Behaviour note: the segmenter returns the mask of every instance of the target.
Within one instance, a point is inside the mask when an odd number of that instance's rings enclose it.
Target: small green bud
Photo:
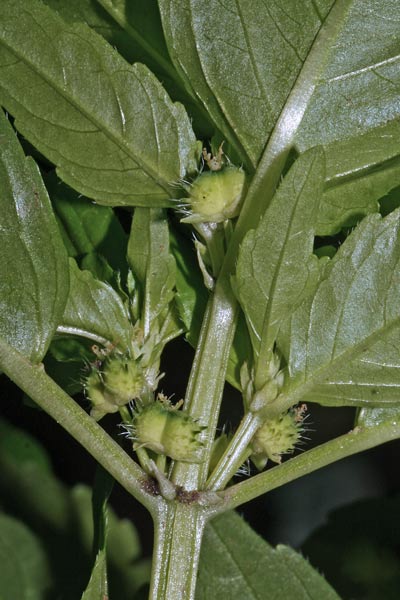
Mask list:
[[[99,420],[107,414],[118,412],[118,406],[113,402],[113,398],[109,396],[105,390],[101,376],[98,370],[93,369],[87,378],[85,384],[85,388],[86,394],[92,404],[91,415],[95,420]]]
[[[85,383],[85,388],[86,394],[92,405],[91,416],[97,420],[110,413],[114,413],[118,411],[120,407],[125,405],[142,394],[146,384],[145,378],[142,370],[139,364],[133,359],[113,354],[109,354],[99,366],[95,363]]]
[[[137,409],[131,429],[134,440],[134,448],[145,447],[159,454],[163,454],[175,460],[186,462],[200,462],[199,452],[202,446],[199,436],[204,427],[199,426],[192,418],[183,411],[172,406],[165,397],[161,396],[156,402]]]
[[[182,219],[182,222],[191,223],[201,223],[205,222],[218,223],[236,217],[239,213],[243,190],[245,182],[245,174],[242,169],[232,165],[230,165],[218,171],[209,171],[201,173],[190,186],[190,195],[187,200],[190,207],[190,215]]]
[[[295,446],[299,440],[304,429],[302,425],[306,408],[306,405],[302,405],[297,409],[291,410],[286,413],[265,422],[257,431],[252,441],[251,446],[253,453],[250,458],[259,470],[263,469],[269,459],[278,464],[281,462],[282,456],[284,454],[293,452]]]
[[[143,372],[138,362],[132,359],[124,357],[109,357],[104,363],[102,371],[102,377],[104,385],[106,391],[114,397],[116,402],[119,406],[123,406],[132,400],[138,398],[141,394],[145,385],[145,381]]]

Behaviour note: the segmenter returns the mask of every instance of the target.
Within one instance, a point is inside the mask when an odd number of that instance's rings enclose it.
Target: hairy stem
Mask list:
[[[223,489],[236,473],[248,457],[249,455],[248,447],[257,430],[261,425],[263,421],[258,414],[249,412],[243,418],[228,447],[208,480],[206,485],[207,489],[214,490]]]
[[[207,520],[207,513],[196,504],[171,503],[162,507],[154,520],[155,532],[155,543],[153,557],[152,583],[149,598],[151,600],[194,600],[201,543],[205,525]]]
[[[235,485],[218,494],[225,499],[224,510],[235,508],[282,485],[339,460],[400,437],[400,421],[393,420],[371,427],[362,428],[358,427],[346,434],[334,439],[308,451],[248,480]]]
[[[29,360],[10,346],[0,337],[0,365],[6,375],[13,381],[74,438],[133,496],[142,503],[153,513],[162,499],[146,492],[145,488],[148,477],[142,470],[110,436],[67,394],[46,374],[43,365],[32,365]]]

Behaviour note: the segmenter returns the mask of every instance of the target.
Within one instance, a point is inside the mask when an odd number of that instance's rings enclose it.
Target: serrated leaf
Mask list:
[[[400,310],[398,300],[400,289],[400,211],[396,210],[382,220],[378,214],[366,217],[341,247],[327,267],[314,296],[305,301],[293,316],[291,324],[289,367],[290,378],[285,393],[292,398],[303,398],[326,405],[349,405],[379,407],[399,405],[399,346]]]
[[[398,141],[400,132],[400,124],[397,120],[373,129],[364,134],[347,139],[333,142],[324,146],[326,158],[326,177],[325,190],[316,228],[317,235],[332,235],[338,232],[341,228],[355,225],[363,215],[378,211],[378,201],[392,189],[400,184],[400,162]]]
[[[287,600],[291,598],[298,600],[321,600],[339,600],[338,596],[320,574],[312,568],[307,561],[294,551],[285,546],[279,546],[275,549],[270,546],[255,533],[237,514],[230,512],[212,521],[207,527],[201,553],[198,586],[196,593],[196,600],[209,600],[213,598],[228,598],[232,600],[265,600],[270,598],[276,600]]]
[[[390,0],[353,0],[349,5],[348,15],[337,38],[325,70],[316,87],[296,137],[297,144],[302,151],[317,144],[325,144],[331,141],[345,139],[398,119],[400,112],[400,106],[398,100],[398,89],[400,82],[400,37],[400,26],[398,18],[398,4]]]
[[[296,79],[314,39],[332,4],[329,0],[316,4],[310,1],[302,2],[280,2],[268,3],[257,0],[250,3],[243,0],[223,4],[206,2],[202,0],[187,0],[177,3],[170,0],[162,0],[159,4],[168,47],[173,61],[204,104],[217,126],[238,151],[243,161],[246,154],[251,164],[256,165],[268,138]]]
[[[246,317],[256,358],[260,357],[260,362],[265,363],[268,353],[272,351],[281,323],[290,315],[317,281],[319,272],[318,259],[313,253],[314,233],[325,176],[324,163],[324,156],[320,147],[303,154],[294,164],[283,181],[256,230],[248,232],[240,248],[234,287]]]
[[[398,542],[400,534],[400,522],[398,518],[400,503],[400,496],[396,494],[389,497],[381,497],[365,499],[337,509],[328,515],[327,523],[317,529],[305,543],[302,549],[318,568],[322,570],[329,581],[333,581],[342,598],[366,599],[377,600],[381,598],[387,600],[396,600],[400,586],[400,561],[398,551]]]
[[[89,271],[81,271],[77,266],[74,260],[70,258],[70,292],[64,314],[58,330],[66,333],[83,336],[94,340],[100,338],[113,343],[124,350],[130,347],[132,336],[132,328],[128,310],[115,290],[107,283],[96,280]]]
[[[34,361],[39,362],[46,352],[63,312],[68,292],[68,279],[67,256],[50,203],[37,166],[31,158],[26,158],[11,126],[1,111],[0,118],[0,210],[1,214],[0,237],[0,326],[1,334],[11,345]]]
[[[42,547],[38,539],[25,525],[6,515],[0,513],[0,583],[1,597],[5,599],[9,598],[15,600],[42,600],[49,591],[51,578],[50,573],[50,567]]]
[[[132,39],[122,29],[95,0],[69,0],[66,2],[63,0],[43,0],[43,3],[56,11],[68,23],[86,23],[99,34],[103,36],[109,43],[116,47],[122,56],[130,63],[137,61],[144,62],[142,57],[138,55],[137,48],[132,46]]]
[[[168,315],[173,316],[171,312],[172,308],[171,303],[173,299],[176,276],[176,266],[175,261],[169,249],[169,232],[165,212],[157,209],[147,209],[137,208],[134,214],[128,246],[128,261],[141,289],[141,320],[145,338],[149,335],[152,325],[159,320],[160,329]],[[176,324],[176,333],[180,332],[180,326]]]
[[[58,175],[67,183],[79,191],[103,204],[156,206],[167,205],[171,196],[170,184],[196,168],[196,143],[186,112],[181,105],[172,103],[162,86],[145,66],[138,64],[131,66],[99,36],[83,24],[68,25],[54,12],[35,0],[4,0],[0,6],[0,69],[1,75],[0,100],[15,118],[17,127],[44,155],[57,165]]]

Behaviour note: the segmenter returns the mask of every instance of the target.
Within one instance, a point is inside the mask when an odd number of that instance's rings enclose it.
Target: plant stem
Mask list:
[[[207,425],[207,437],[205,441],[204,460],[198,464],[176,463],[173,473],[173,480],[176,484],[184,486],[186,490],[202,489],[207,478],[210,455],[217,425],[222,394],[225,383],[225,375],[236,323],[237,303],[233,295],[229,281],[225,278],[219,278],[214,293],[210,298],[205,315],[186,393],[185,409],[202,424]]]
[[[255,433],[264,421],[255,413],[249,412],[243,418],[230,443],[227,449],[221,458],[206,484],[206,489],[214,490],[223,489],[236,473],[248,457],[249,455],[248,447]]]
[[[74,438],[133,496],[146,506],[152,514],[163,500],[146,492],[145,487],[148,477],[142,470],[110,436],[67,394],[46,374],[43,365],[32,365],[28,359],[14,349],[0,338],[0,365],[6,375],[13,381]]]
[[[348,433],[323,444],[289,460],[284,463],[229,488],[219,494],[225,501],[223,510],[235,508],[282,485],[332,463],[357,453],[400,437],[400,421],[393,420],[375,426],[362,428],[358,427]]]
[[[155,535],[155,542],[153,554],[151,585],[149,600],[193,600],[195,596],[195,591],[201,543],[204,530],[209,514],[196,504],[173,503],[165,504],[154,519]]]

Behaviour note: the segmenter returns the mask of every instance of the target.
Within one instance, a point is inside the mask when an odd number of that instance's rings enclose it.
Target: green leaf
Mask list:
[[[208,292],[205,287],[203,277],[200,270],[194,247],[186,238],[175,230],[170,230],[171,251],[177,264],[176,283],[177,293],[175,300],[179,315],[186,329],[186,337],[189,343],[195,348],[198,342],[202,322],[208,298]],[[231,348],[226,376],[227,381],[236,388],[240,390],[240,367],[251,352],[251,345],[246,324],[242,314],[240,313],[233,343]]]
[[[188,341],[193,345],[197,342],[202,320],[207,302],[208,298],[208,293],[204,285],[204,281],[198,263],[193,243],[176,230],[171,228],[170,233],[170,247],[176,263],[176,286],[177,290],[176,303],[180,317],[188,333]]]
[[[92,498],[94,533],[93,548],[95,559],[89,583],[82,597],[82,600],[98,600],[108,596],[108,585],[106,555],[106,544],[108,529],[108,514],[107,505],[109,497],[113,487],[114,480],[101,466],[97,466]]]
[[[1,75],[0,100],[16,119],[16,126],[44,155],[57,165],[57,173],[65,182],[84,194],[104,204],[156,206],[168,204],[172,193],[171,184],[196,168],[196,143],[187,114],[181,105],[172,103],[162,86],[145,66],[138,64],[131,66],[97,34],[84,25],[68,25],[54,12],[36,0],[4,0],[0,7],[0,69]]]
[[[136,59],[147,64],[152,71],[156,71],[163,75],[162,81],[166,77],[179,85],[182,85],[169,57],[165,42],[156,0],[97,0],[97,2],[112,19],[116,23],[123,29],[137,55]]]
[[[88,585],[81,598],[81,600],[102,600],[109,597],[108,596],[107,573],[106,558],[105,550],[101,550],[97,555]]]
[[[44,0],[42,2],[54,10],[68,23],[86,23],[92,29],[102,36],[112,45],[117,48],[119,52],[127,61],[131,63],[136,61],[145,62],[142,55],[138,53],[138,48],[133,46],[131,37],[125,33],[122,29],[95,0],[67,0]]]
[[[374,427],[380,425],[381,423],[398,421],[400,417],[400,406],[393,406],[395,407],[383,408],[363,408],[360,410],[356,420],[357,426],[364,428],[369,427]]]
[[[27,433],[11,425],[0,418],[0,457],[7,457],[16,465],[21,465],[26,462],[34,463],[44,472],[51,473],[51,465],[48,456],[43,447],[39,445],[35,439]]]
[[[400,162],[398,142],[400,131],[400,124],[397,120],[386,125],[372,129],[368,133],[347,139],[330,143],[324,147],[326,158],[326,186],[316,229],[317,235],[332,235],[338,232],[341,228],[355,225],[363,215],[378,211],[378,200],[392,189],[400,184]]]
[[[128,246],[128,261],[139,284],[141,293],[141,304],[140,315],[145,338],[149,335],[152,327],[158,321],[160,330],[167,319],[171,318],[171,303],[173,299],[176,276],[176,266],[175,261],[169,249],[169,234],[168,225],[164,211],[157,209],[147,209],[137,208],[134,214]],[[181,329],[177,323],[176,327],[172,326],[172,335],[177,335]]]
[[[396,210],[382,220],[378,214],[366,217],[340,248],[335,256],[327,266],[314,296],[308,299],[294,314],[291,324],[289,367],[290,378],[284,393],[293,400],[302,398],[326,405],[349,405],[379,407],[396,406],[399,402],[399,356],[398,341],[400,322],[400,310],[398,300],[400,289],[400,211]]]
[[[1,217],[0,238],[0,325],[1,335],[16,349],[37,362],[41,360],[46,352],[63,312],[68,292],[68,279],[67,256],[48,197],[37,167],[31,158],[26,158],[8,121],[1,112],[0,117],[0,206]]]
[[[235,513],[229,512],[214,520],[207,527],[201,552],[198,586],[196,593],[196,600],[208,600],[212,598],[228,598],[232,600],[265,600],[270,598],[276,600],[287,600],[292,598],[298,600],[338,600],[338,596],[322,577],[296,552],[285,546],[278,546],[275,550],[263,540]]]
[[[340,33],[335,42],[330,58],[314,92],[296,137],[297,144],[302,151],[317,144],[325,144],[335,140],[342,140],[396,120],[400,114],[400,106],[398,100],[398,89],[400,82],[400,53],[398,10],[397,3],[390,0],[353,0],[349,5],[349,11]]]
[[[84,255],[96,253],[104,257],[114,270],[120,270],[126,263],[126,249],[127,237],[117,217],[111,208],[95,204],[89,201],[61,182],[53,172],[44,179],[66,244],[69,249],[69,255],[78,259]]]
[[[40,542],[28,528],[16,520],[0,513],[0,583],[1,597],[5,599],[22,600],[42,600],[50,589],[50,567]]]
[[[343,598],[351,598],[355,600],[396,600],[400,587],[400,561],[398,551],[398,542],[400,534],[399,518],[400,498],[398,494],[389,497],[381,497],[363,500],[338,509],[329,515],[327,523],[316,530],[306,542],[302,549],[318,569],[322,570],[329,581],[333,583]]]
[[[159,5],[168,47],[176,67],[192,86],[222,133],[237,150],[242,159],[247,155],[252,166],[256,165],[290,91],[295,82],[314,39],[333,2],[329,0],[317,4],[310,1],[301,3],[277,1],[271,4],[257,0],[250,3],[244,0],[229,4],[207,3],[202,0],[187,0],[177,3],[170,0],[160,0]]]
[[[256,359],[265,366],[272,349],[281,324],[294,310],[315,285],[319,274],[319,261],[313,253],[314,231],[324,179],[324,155],[319,147],[302,155],[294,164],[283,181],[259,225],[256,230],[251,230],[245,237],[240,249],[234,286],[248,323]]]
[[[130,347],[132,336],[132,327],[128,310],[118,294],[109,284],[96,280],[89,271],[80,271],[74,260],[70,258],[70,278],[71,282],[70,293],[64,315],[58,328],[59,332],[86,337],[102,343],[108,340],[124,350]]]

